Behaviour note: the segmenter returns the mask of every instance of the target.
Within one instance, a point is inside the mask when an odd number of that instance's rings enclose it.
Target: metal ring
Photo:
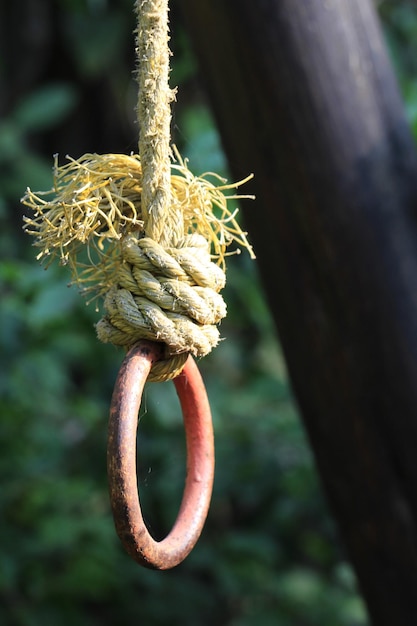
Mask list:
[[[138,494],[136,468],[136,439],[138,416],[143,389],[152,365],[160,356],[160,344],[143,340],[134,345],[127,354],[121,366],[115,385],[111,403],[108,440],[107,464],[111,504],[117,533],[128,553],[139,563],[148,568],[164,570],[177,566],[190,552],[200,536],[207,514],[211,497],[214,474],[214,443],[211,413],[204,384],[195,362],[190,355],[181,374],[173,380],[182,407],[187,449],[187,470],[185,487],[179,512],[171,532],[160,542],[152,538],[143,520]]]

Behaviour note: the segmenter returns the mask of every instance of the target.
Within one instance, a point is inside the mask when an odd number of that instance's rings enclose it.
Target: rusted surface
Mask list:
[[[166,538],[158,542],[153,539],[144,523],[139,500],[136,472],[136,438],[138,415],[144,386],[153,362],[159,359],[160,344],[141,340],[128,352],[121,366],[115,385],[110,412],[107,461],[110,495],[116,530],[127,552],[139,563],[148,568],[164,570],[178,565],[190,553],[201,533],[207,514],[211,497],[214,474],[214,441],[211,414],[205,387],[197,366],[190,355],[181,375],[174,379],[183,414],[187,451],[187,467],[186,482],[182,502],[175,524]]]

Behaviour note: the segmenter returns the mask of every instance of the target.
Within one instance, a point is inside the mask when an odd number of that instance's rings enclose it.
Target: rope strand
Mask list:
[[[169,63],[168,0],[137,0],[136,9],[138,18],[137,41],[138,70],[137,77],[139,86],[137,111],[139,127],[139,153],[142,166],[142,213],[145,224],[145,232],[148,237],[164,245],[175,245],[183,230],[179,210],[174,219],[170,218],[170,208],[172,204],[171,183],[171,166],[170,127],[171,117],[170,104],[173,100],[175,92],[169,88]]]

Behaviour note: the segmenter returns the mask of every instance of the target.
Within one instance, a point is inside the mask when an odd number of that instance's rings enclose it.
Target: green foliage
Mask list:
[[[118,8],[104,10],[97,6],[97,10],[89,11],[71,12],[66,26],[66,32],[70,51],[74,58],[81,75],[90,78],[101,74],[104,67],[112,68],[120,59],[121,54],[124,50],[124,40],[127,34],[131,7],[130,3],[125,3],[125,11],[120,11],[120,2]]]
[[[415,2],[411,0],[404,0],[400,3],[396,0],[386,0],[381,3],[380,11],[385,27],[385,33],[387,42],[396,71],[400,87],[402,91],[409,120],[415,136],[417,136],[417,87],[416,83],[417,69],[417,14]]]
[[[363,608],[356,595],[352,578],[340,576],[342,564],[313,469],[312,460],[290,394],[281,357],[256,276],[247,259],[230,268],[231,284],[245,276],[245,290],[229,287],[230,316],[223,330],[227,340],[201,365],[211,400],[217,440],[217,471],[213,501],[207,525],[198,546],[185,563],[172,572],[156,573],[138,568],[124,553],[114,532],[108,500],[105,471],[106,422],[111,388],[123,354],[96,341],[92,325],[98,313],[85,305],[74,289],[65,286],[63,269],[52,267],[46,271],[25,261],[3,262],[0,273],[1,306],[0,338],[3,374],[0,383],[0,430],[7,452],[0,459],[0,473],[3,485],[1,501],[0,623],[20,626],[129,623],[137,619],[146,624],[296,624],[319,625],[336,623],[343,625],[363,624]],[[184,445],[179,407],[171,384],[149,386],[140,415],[139,482],[147,519],[156,537],[166,533],[177,512],[184,478]],[[253,307],[242,307],[250,296]]]
[[[77,93],[73,86],[64,83],[62,84],[48,85],[29,95],[16,108],[13,116],[13,120],[20,131],[27,132],[33,131],[40,132],[53,126],[62,121],[65,117],[73,108],[77,100]]]
[[[186,139],[184,156],[188,158],[193,169],[193,173],[197,175],[207,172],[214,172],[220,175],[225,175],[227,168],[225,158],[221,148],[220,138],[209,109],[203,104],[199,104],[194,106],[185,108],[181,117],[181,132]]]
[[[30,133],[41,132],[54,127],[63,121],[74,108],[77,103],[78,97],[76,88],[70,84],[60,83],[45,85],[26,96],[4,120],[0,121],[0,206],[8,201],[13,201],[22,194],[22,183],[28,186],[40,185],[43,189],[51,186],[52,172],[50,161],[34,152],[28,146],[28,137]]]

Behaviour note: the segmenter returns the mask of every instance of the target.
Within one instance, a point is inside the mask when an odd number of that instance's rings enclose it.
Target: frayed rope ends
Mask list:
[[[98,155],[90,153],[59,167],[56,156],[54,170],[54,187],[50,191],[34,193],[29,188],[21,201],[33,211],[33,216],[24,218],[26,232],[35,237],[34,245],[40,249],[37,259],[48,263],[57,258],[71,269],[73,280],[90,301],[98,297],[104,297],[105,316],[97,325],[98,336],[103,341],[128,347],[141,337],[165,343],[165,356],[152,370],[152,379],[163,380],[174,377],[182,369],[189,351],[196,356],[204,356],[219,342],[219,333],[216,326],[226,313],[226,307],[219,292],[225,283],[225,257],[246,248],[253,259],[253,250],[236,220],[237,209],[232,212],[228,207],[228,201],[254,196],[224,195],[226,191],[236,189],[252,177],[231,185],[212,172],[195,178],[174,148],[177,161],[171,164],[171,205],[165,221],[163,238],[159,243],[147,236],[145,220],[141,210],[142,170],[139,156],[116,154]],[[233,243],[239,247],[233,251],[226,250]]]

